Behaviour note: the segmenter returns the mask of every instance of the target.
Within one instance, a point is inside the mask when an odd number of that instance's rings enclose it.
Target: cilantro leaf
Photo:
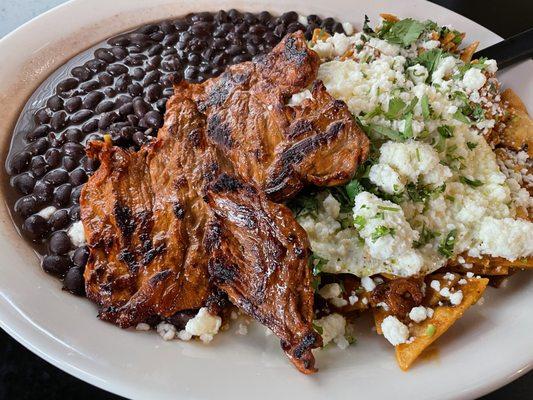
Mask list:
[[[471,122],[469,118],[460,111],[459,110],[454,113],[453,118],[457,120],[466,124],[470,124]]]
[[[317,254],[312,253],[310,257],[310,261],[313,275],[315,276],[319,275],[322,271],[323,267],[327,264],[328,260],[316,255]]]
[[[413,135],[412,123],[413,119],[413,115],[412,113],[408,113],[406,116],[405,121],[403,136],[406,138],[411,138]]]
[[[465,144],[467,144],[467,147],[471,150],[472,150],[477,147],[478,143],[470,142],[469,141]]]
[[[441,125],[443,126],[439,126],[437,129],[439,133],[442,138],[449,138],[453,137],[453,128],[450,126],[446,125]]]
[[[439,245],[438,250],[441,254],[449,258],[453,255],[453,252],[455,244],[457,233],[457,229],[452,229],[441,242]]]
[[[422,114],[424,119],[427,120],[431,117],[430,116],[429,102],[427,94],[424,94],[422,98],[421,97],[421,102]]]
[[[379,225],[374,231],[371,235],[371,238],[373,242],[377,241],[378,239],[387,235],[389,235],[394,236],[395,233],[395,229],[387,226]]]
[[[401,114],[403,109],[405,108],[406,104],[404,101],[397,97],[394,97],[389,101],[388,110],[385,114],[386,117],[390,119],[394,119],[398,118]]]
[[[391,43],[401,45],[405,47],[409,46],[417,40],[420,36],[426,29],[426,25],[424,23],[408,18],[397,22],[393,24],[383,36],[383,40],[384,39]]]
[[[428,79],[430,79],[432,73],[437,67],[441,59],[445,53],[440,49],[432,49],[421,54],[413,60],[413,64],[420,64],[424,66],[428,71]]]
[[[459,178],[460,182],[461,182],[468,185],[472,187],[479,187],[483,185],[484,184],[482,181],[474,179],[470,179],[464,176],[460,176]]]
[[[364,188],[358,180],[354,179],[348,183],[345,187],[345,189],[350,200],[353,205],[354,201],[354,200],[357,195],[365,190]]]
[[[370,124],[368,127],[368,132],[371,137],[373,136],[377,139],[384,137],[396,141],[404,141],[405,137],[400,132],[390,128],[383,126],[375,124]]]

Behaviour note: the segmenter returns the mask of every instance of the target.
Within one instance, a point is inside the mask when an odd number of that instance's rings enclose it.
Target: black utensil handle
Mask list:
[[[497,62],[499,69],[501,69],[533,56],[533,28],[532,28],[525,31],[477,52],[473,55],[473,59],[477,59],[481,57],[485,57],[489,59],[493,59]]]

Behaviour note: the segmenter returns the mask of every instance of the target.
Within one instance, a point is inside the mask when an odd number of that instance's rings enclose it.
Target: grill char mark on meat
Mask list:
[[[297,33],[288,37],[269,54],[256,61],[230,67],[221,77],[198,85],[180,83],[168,104],[165,122],[156,139],[135,153],[101,143],[90,143],[88,154],[101,160],[101,166],[84,187],[80,200],[90,254],[85,274],[87,296],[99,305],[101,318],[125,328],[153,318],[171,318],[179,313],[207,305],[212,312],[221,312],[227,299],[272,329],[281,339],[282,347],[299,370],[306,373],[315,372],[311,349],[320,346],[321,338],[312,328],[313,296],[307,259],[309,248],[306,234],[286,207],[273,201],[283,202],[308,183],[324,186],[343,183],[350,178],[368,150],[368,140],[356,126],[344,103],[335,101],[320,83],[313,85],[313,98],[295,107],[285,106],[285,100],[314,82],[318,67],[318,56],[307,48],[302,35]]]
[[[212,213],[210,226],[215,227],[218,240],[209,263],[209,272],[214,284],[226,292],[232,302],[272,330],[281,340],[283,349],[300,371],[307,373],[314,371],[314,359],[310,349],[320,346],[322,338],[312,329],[313,309],[313,290],[311,286],[311,273],[307,263],[307,257],[302,257],[302,252],[309,255],[309,244],[305,232],[294,219],[291,212],[286,206],[271,202],[264,194],[247,184],[232,185],[220,184],[217,180],[208,192],[208,203]],[[222,176],[221,180],[229,180]]]

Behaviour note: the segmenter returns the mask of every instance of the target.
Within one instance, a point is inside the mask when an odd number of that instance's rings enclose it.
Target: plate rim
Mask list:
[[[43,349],[37,343],[47,339],[42,337],[37,340],[29,338],[32,334],[16,332],[18,325],[23,324],[24,320],[33,325],[30,329],[39,329],[36,325],[4,295],[0,286],[0,327],[18,342],[32,352],[63,371],[99,388],[121,396],[142,397],[152,392],[141,393],[137,390],[129,391],[120,381],[108,380],[103,380],[91,373],[70,363],[65,357],[58,356],[54,357],[50,350]],[[452,398],[469,398],[486,394],[493,391],[518,378],[533,369],[533,352],[527,364],[514,367],[509,373],[493,380],[485,386],[465,390]],[[0,45],[10,40],[46,16],[54,15],[59,11],[77,7],[83,0],[70,0],[36,16],[15,29],[0,39]],[[449,13],[457,15],[482,28],[501,39],[503,38],[479,24],[438,4],[430,3],[431,5],[442,9]],[[19,314],[11,315],[5,307],[9,307],[15,310]],[[2,178],[5,178],[5,173],[1,173]],[[192,399],[195,395],[190,393]],[[5,192],[2,187],[1,193]]]

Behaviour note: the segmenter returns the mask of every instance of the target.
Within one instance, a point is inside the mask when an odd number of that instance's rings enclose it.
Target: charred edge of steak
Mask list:
[[[345,125],[343,121],[338,121],[329,126],[326,132],[311,136],[296,143],[287,149],[284,150],[281,155],[281,170],[275,178],[266,184],[266,193],[270,196],[275,195],[279,190],[283,188],[286,180],[295,173],[294,167],[301,163],[305,157],[321,146],[326,144],[336,138]]]
[[[156,256],[164,253],[166,249],[166,244],[164,243],[152,249],[145,253],[143,258],[142,263],[145,266],[149,265],[155,258]]]
[[[223,193],[234,192],[242,188],[243,188],[243,184],[236,178],[232,176],[225,173],[222,173],[215,182],[210,185],[211,190],[216,193]]]
[[[129,207],[122,205],[117,202],[114,207],[114,211],[116,222],[124,237],[130,238],[133,233],[135,229],[135,222],[133,218],[132,213]]]
[[[183,205],[179,202],[174,202],[173,207],[173,212],[177,219],[180,220],[184,219],[185,215],[185,209]]]
[[[295,123],[291,125],[286,133],[287,138],[292,140],[297,139],[302,135],[313,130],[314,129],[313,124],[312,122],[304,119],[300,119],[295,122]]]
[[[235,270],[236,266],[235,265],[226,263],[224,259],[210,259],[208,263],[208,269],[210,277],[217,284],[223,284],[228,282],[232,282],[235,280],[236,276]]]
[[[307,49],[302,48],[304,47],[299,48],[297,44],[297,39],[293,37],[288,37],[285,42],[285,46],[284,53],[285,57],[291,62],[295,62],[296,64],[301,65],[305,61],[308,56]]]
[[[207,126],[207,133],[209,137],[214,142],[228,149],[233,148],[233,141],[231,135],[231,130],[230,126],[226,123],[222,123],[220,116],[215,114],[208,119]]]
[[[206,227],[206,231],[204,239],[204,246],[208,252],[212,252],[220,246],[221,240],[221,225],[217,222],[212,222]]]

